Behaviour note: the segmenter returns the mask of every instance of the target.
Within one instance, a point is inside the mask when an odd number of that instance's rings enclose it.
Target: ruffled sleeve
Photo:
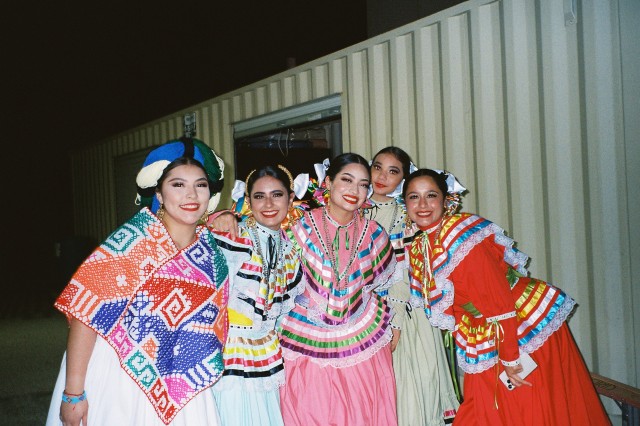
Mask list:
[[[369,226],[373,229],[367,262],[370,262],[373,279],[365,287],[366,290],[374,290],[377,292],[387,290],[396,282],[402,279],[402,270],[396,271],[397,262],[387,233],[376,221],[369,221]],[[361,256],[361,263],[363,259]]]
[[[495,244],[488,238],[476,245],[453,272],[449,278],[455,285],[456,300],[454,310],[458,325],[463,314],[468,318],[469,330],[471,334],[474,327],[489,333],[495,341],[495,345],[499,353],[500,360],[507,365],[515,365],[519,357],[517,333],[517,322],[514,297],[507,276],[508,265],[503,261],[504,247]],[[463,319],[463,323],[468,322]]]

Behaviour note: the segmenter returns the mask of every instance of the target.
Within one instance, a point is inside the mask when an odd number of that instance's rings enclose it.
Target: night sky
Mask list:
[[[74,232],[69,151],[99,142],[113,135],[283,71],[290,56],[300,65],[367,39],[367,0],[307,2],[293,1],[131,1],[89,2],[76,0],[53,2],[23,0],[9,3],[0,10],[2,129],[2,164],[0,178],[3,185],[2,197],[3,249],[0,258],[8,294],[60,292],[60,259],[54,256],[56,243],[78,237]],[[384,2],[374,2],[386,25],[393,27],[404,23],[401,10]],[[414,6],[427,16],[462,0],[433,0],[428,2],[416,2]]]
[[[285,70],[288,56],[301,64],[367,39],[365,0],[309,2],[290,1],[248,2],[137,1],[83,2],[74,0],[58,2],[20,2],[2,10],[2,84],[4,144],[2,165],[4,242],[2,268],[9,290],[20,291],[58,288],[60,259],[54,257],[54,244],[74,236],[69,163],[69,151],[104,139],[110,136]]]

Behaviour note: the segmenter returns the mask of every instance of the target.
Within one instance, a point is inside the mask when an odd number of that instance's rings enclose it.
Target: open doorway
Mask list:
[[[236,179],[244,180],[249,172],[265,164],[281,164],[288,168],[294,177],[300,173],[308,173],[314,178],[314,163],[321,163],[324,159],[334,157],[342,152],[342,128],[340,104],[340,96],[334,96],[252,119],[234,126],[234,151]]]

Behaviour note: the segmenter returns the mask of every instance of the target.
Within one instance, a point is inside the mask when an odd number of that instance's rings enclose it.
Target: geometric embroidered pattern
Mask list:
[[[113,347],[120,359],[122,367],[146,395],[162,421],[168,425],[175,416],[196,394],[212,385],[221,377],[223,370],[222,348],[227,336],[228,271],[224,255],[218,247],[214,235],[204,227],[198,227],[197,241],[182,250],[177,249],[163,225],[146,207],[110,235],[82,265],[57,300],[55,306],[67,315],[76,318],[92,328]]]

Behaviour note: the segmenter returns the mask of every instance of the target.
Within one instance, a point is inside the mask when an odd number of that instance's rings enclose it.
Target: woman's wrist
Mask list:
[[[71,395],[78,395],[83,393],[85,389],[84,386],[84,379],[71,380],[67,377],[66,385],[63,391],[64,394]]]
[[[84,391],[80,394],[68,394],[65,389],[62,395],[62,402],[66,403],[71,404],[73,405],[86,400],[87,396],[85,391]]]

